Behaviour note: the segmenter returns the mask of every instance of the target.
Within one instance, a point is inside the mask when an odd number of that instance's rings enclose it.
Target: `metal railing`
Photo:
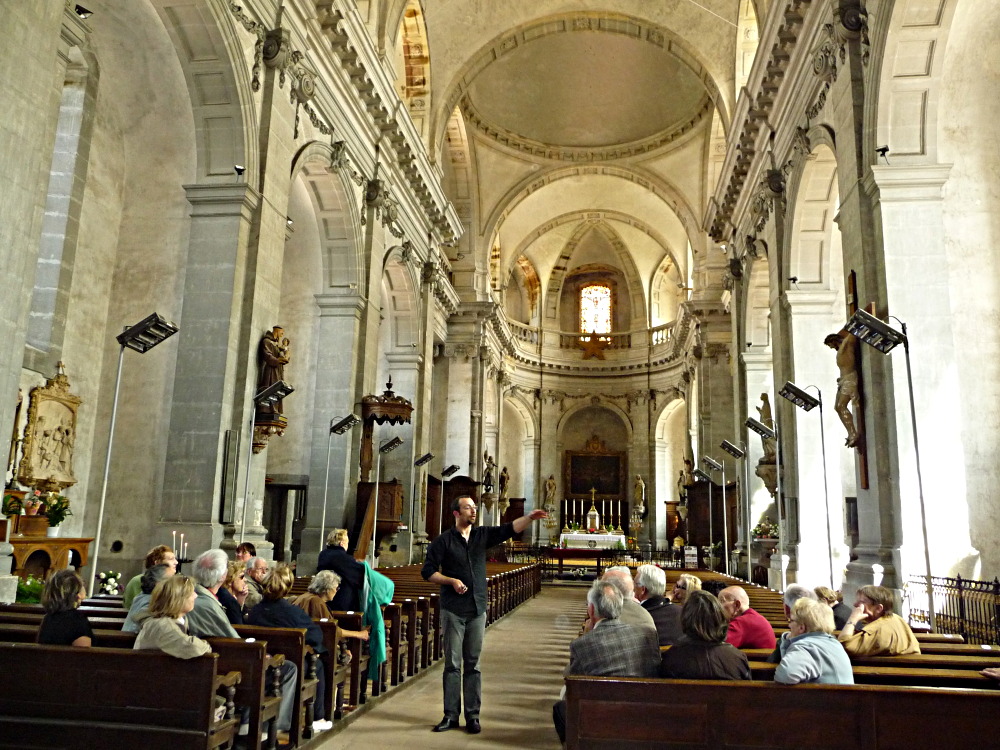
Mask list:
[[[959,576],[954,578],[931,576],[935,609],[936,632],[961,634],[967,643],[979,643],[1000,644],[1000,580],[995,578],[992,582],[966,579]],[[926,576],[915,575],[911,577],[906,587],[905,594],[909,610],[910,625],[929,625]]]

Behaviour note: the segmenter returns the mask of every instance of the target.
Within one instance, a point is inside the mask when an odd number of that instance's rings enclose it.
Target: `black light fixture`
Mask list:
[[[242,176],[245,171],[245,165],[234,165],[233,167],[234,171],[237,176]]]
[[[91,562],[91,568],[96,574],[101,544],[103,522],[118,404],[125,348],[131,349],[141,354],[146,352],[171,336],[178,331],[178,327],[155,312],[136,324],[125,328],[116,338],[120,346],[119,357],[109,433],[109,439],[104,469],[98,515],[98,522],[94,542],[94,552]],[[81,6],[77,6],[77,13],[80,14]]]
[[[325,546],[325,522],[327,514],[327,508],[329,481],[333,434],[342,435],[361,422],[360,418],[352,413],[342,418],[334,417],[331,421],[329,430],[328,449],[321,521],[321,532],[319,538],[319,551],[323,550]]]
[[[360,418],[356,415],[352,413],[336,421],[331,419],[330,434],[343,434],[361,422]]]
[[[805,387],[810,388],[815,388],[817,393],[816,398],[791,382],[787,381],[779,394],[806,412],[819,405],[821,447],[823,467],[823,474],[828,546],[830,585],[831,589],[837,589],[834,580],[832,538],[830,520],[829,488],[826,453],[822,395],[821,391],[817,386],[811,385]]]
[[[754,432],[763,437],[768,439],[772,439],[776,438],[776,434],[775,430],[756,419],[749,416],[745,422],[745,426]]]
[[[138,323],[125,329],[116,339],[121,346],[142,353],[146,352],[174,334],[178,331],[178,327],[155,312]]]
[[[403,443],[402,439],[396,436],[383,443],[379,448],[379,452],[383,454],[393,451]]]
[[[745,451],[728,440],[724,440],[720,445],[721,448],[736,459],[740,459],[745,455]]]
[[[449,477],[451,476],[460,469],[460,465],[450,465],[450,466],[442,470],[441,477]]]
[[[914,445],[914,453],[918,485],[918,491],[922,528],[928,604],[928,623],[932,632],[936,630],[936,619],[926,509],[922,477],[922,469],[920,456],[909,343],[906,324],[896,319],[900,324],[902,330],[898,331],[862,309],[858,309],[852,316],[845,327],[847,331],[882,353],[888,353],[898,344],[903,344],[905,355],[909,401]]]
[[[817,406],[821,406],[821,401],[788,380],[779,392],[779,395],[805,411],[809,411]]]
[[[848,332],[879,351],[883,353],[887,353],[906,340],[906,327],[903,323],[903,332],[898,331],[866,311],[859,308],[852,316],[845,327]]]
[[[695,478],[701,481],[712,482],[711,477],[705,472],[701,468],[695,469],[692,473]]]
[[[94,13],[81,5],[77,4],[75,7],[74,12],[82,19],[88,19]]]
[[[258,391],[253,399],[257,407],[270,406],[282,400],[296,390],[291,385],[284,381],[278,381]]]
[[[711,468],[715,470],[721,471],[723,469],[723,465],[713,458],[706,455],[702,457],[702,463]]]
[[[292,218],[290,216],[286,216],[286,224],[288,227],[292,227],[294,223]]]
[[[414,463],[414,467],[419,467],[424,465],[434,458],[434,455],[431,453],[427,453],[417,459]]]

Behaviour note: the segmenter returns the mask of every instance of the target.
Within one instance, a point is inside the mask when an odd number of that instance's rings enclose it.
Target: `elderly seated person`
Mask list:
[[[702,582],[700,578],[691,574],[684,573],[679,576],[672,589],[670,599],[676,604],[683,605],[691,592],[702,589]]]
[[[749,597],[743,587],[734,585],[723,589],[718,593],[718,598],[729,620],[726,641],[737,648],[761,648],[774,649],[777,644],[773,628],[769,621],[750,607]]]
[[[613,585],[621,592],[623,599],[623,606],[618,620],[624,623],[646,627],[655,630],[655,623],[649,612],[639,604],[634,597],[634,584],[631,571],[626,566],[615,566],[607,569],[601,577],[602,581]],[[588,619],[584,627],[588,631],[594,625],[593,621]]]
[[[264,578],[269,570],[269,564],[267,560],[261,557],[253,557],[246,561],[246,574],[245,581],[248,587],[248,593],[243,605],[244,616],[260,602],[262,598],[262,582]]]
[[[843,603],[843,598],[841,593],[824,586],[819,586],[814,589],[819,601],[826,603],[832,608],[835,626],[835,630],[841,630],[844,626],[849,618],[851,612],[851,608]]]
[[[248,596],[249,588],[246,582],[246,574],[245,563],[238,561],[228,563],[227,574],[222,586],[217,591],[217,597],[225,612],[230,623],[234,625],[244,624],[245,616],[244,605]]]
[[[909,625],[899,616],[893,613],[893,596],[890,590],[881,586],[866,585],[858,589],[854,608],[838,637],[849,656],[899,655],[920,653],[919,645]]]
[[[166,545],[159,545],[148,552],[144,560],[144,571],[156,565],[163,564],[171,565],[176,571],[177,559],[172,548]],[[138,574],[129,581],[124,590],[123,597],[123,607],[129,610],[135,598],[141,591],[141,584],[142,574]]]
[[[600,580],[594,582],[587,596],[589,620],[595,623],[592,629],[570,643],[570,660],[565,675],[580,675],[632,677],[651,677],[656,675],[659,659],[659,651],[655,632],[651,628],[623,623],[620,619],[624,601],[620,588],[609,581]],[[562,699],[553,705],[553,722],[561,741],[565,742],[566,701]]]
[[[326,653],[326,648],[321,628],[303,610],[285,599],[294,582],[294,574],[288,565],[279,562],[265,577],[262,585],[263,595],[262,601],[252,609],[247,617],[247,624],[262,627],[301,628],[306,630],[306,643],[311,646],[317,654]],[[332,728],[332,723],[323,717],[326,682],[322,661],[317,660],[316,671],[318,682],[314,706],[313,731],[325,731]]]
[[[643,564],[637,569],[634,581],[635,595],[641,606],[652,616],[657,632],[660,646],[671,645],[683,636],[680,623],[681,607],[673,604],[665,597],[666,583],[665,573],[660,567],[650,564]]]
[[[728,619],[716,597],[705,591],[694,591],[689,593],[682,610],[681,620],[684,638],[662,654],[660,677],[683,679],[751,680],[751,673],[746,655],[725,641],[728,624]]]
[[[341,581],[338,575],[329,570],[324,570],[318,572],[312,579],[308,587],[307,592],[292,599],[292,604],[304,610],[313,620],[330,619],[329,603],[336,597]],[[367,630],[358,631],[343,629],[338,626],[338,636],[359,638],[367,641],[370,636]]]
[[[135,650],[159,650],[177,658],[190,659],[210,652],[211,648],[207,642],[187,632],[186,616],[194,609],[196,596],[194,582],[185,576],[177,575],[161,580],[153,590],[147,610],[138,616],[140,630],[134,644]]]
[[[141,577],[141,593],[136,596],[122,626],[122,631],[138,633],[140,629],[137,619],[138,615],[148,609],[152,593],[158,583],[166,578],[171,577],[175,574],[176,570],[174,566],[166,564],[157,564],[146,570]]]
[[[52,573],[46,582],[41,597],[41,604],[45,614],[38,630],[37,643],[48,645],[57,645],[81,647],[90,647],[93,634],[87,617],[78,609],[80,602],[86,598],[86,591],[83,581],[73,568],[68,568]]]
[[[806,598],[799,598],[793,606],[788,632],[783,634],[779,645],[781,660],[775,672],[774,681],[786,684],[813,683],[842,684],[854,684],[853,673],[849,657],[843,647],[833,635],[834,627],[833,611],[827,604]]]

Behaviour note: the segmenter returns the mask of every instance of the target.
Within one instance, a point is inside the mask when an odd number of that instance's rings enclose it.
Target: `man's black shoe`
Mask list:
[[[444,717],[439,724],[434,727],[432,731],[437,732],[441,732],[460,727],[457,719],[449,719],[448,717]]]
[[[479,734],[481,731],[481,727],[479,719],[468,719],[466,722],[466,729],[467,733],[472,734]]]

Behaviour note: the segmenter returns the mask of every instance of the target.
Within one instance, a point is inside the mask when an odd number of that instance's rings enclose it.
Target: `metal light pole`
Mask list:
[[[325,546],[325,524],[327,513],[327,506],[333,435],[345,433],[361,422],[359,418],[353,413],[344,417],[331,420],[329,431],[328,447],[322,511],[321,516],[321,532],[319,540],[319,550],[321,553]]]
[[[381,455],[390,452],[398,447],[403,443],[402,439],[397,436],[385,441],[379,445],[376,467],[375,481],[370,502],[374,503],[372,538],[372,569],[375,569],[375,547],[377,536],[377,521],[378,499],[380,475]]]

